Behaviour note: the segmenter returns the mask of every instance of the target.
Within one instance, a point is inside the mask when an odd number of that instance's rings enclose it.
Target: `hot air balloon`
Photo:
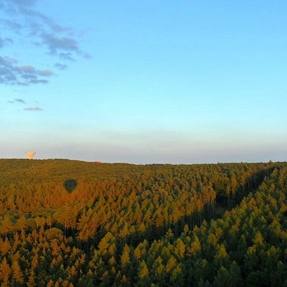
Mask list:
[[[26,158],[30,160],[33,160],[36,154],[36,152],[32,151],[30,151],[26,153]]]

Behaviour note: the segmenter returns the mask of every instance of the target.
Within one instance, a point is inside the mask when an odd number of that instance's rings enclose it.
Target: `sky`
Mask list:
[[[287,157],[287,80],[287,20],[286,16],[287,2],[282,0],[274,1],[244,0],[240,1],[128,0],[95,1],[91,0],[74,1],[62,0],[0,0],[0,158],[23,158],[28,150],[36,151],[38,158],[65,158],[91,161],[145,163],[180,163],[286,161]]]

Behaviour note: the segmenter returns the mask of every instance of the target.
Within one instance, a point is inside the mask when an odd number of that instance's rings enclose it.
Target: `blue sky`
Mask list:
[[[286,85],[287,65],[287,34],[286,1],[163,1],[155,0],[133,1],[118,1],[16,0],[0,0],[0,157],[22,157],[27,150],[35,150],[40,158],[67,158],[94,161],[149,163],[154,162],[186,163],[205,162],[286,160],[287,152],[287,89]]]

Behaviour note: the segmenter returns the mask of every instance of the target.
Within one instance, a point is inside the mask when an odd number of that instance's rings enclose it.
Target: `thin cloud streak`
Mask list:
[[[26,111],[33,112],[38,112],[43,111],[43,109],[37,106],[33,107],[27,107],[22,110]]]
[[[11,103],[9,104],[13,104],[17,103],[25,105],[26,104],[25,100],[24,100],[20,98],[16,98],[7,102]]]

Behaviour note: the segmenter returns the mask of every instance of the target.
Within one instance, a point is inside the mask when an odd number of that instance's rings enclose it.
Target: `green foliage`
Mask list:
[[[287,182],[287,168],[285,163],[195,165],[153,165],[99,164],[60,160],[37,161],[15,160],[0,160],[0,286],[197,286],[286,286],[287,280],[286,254],[287,246],[287,200],[286,196]],[[66,179],[78,179],[74,184],[65,185]]]

